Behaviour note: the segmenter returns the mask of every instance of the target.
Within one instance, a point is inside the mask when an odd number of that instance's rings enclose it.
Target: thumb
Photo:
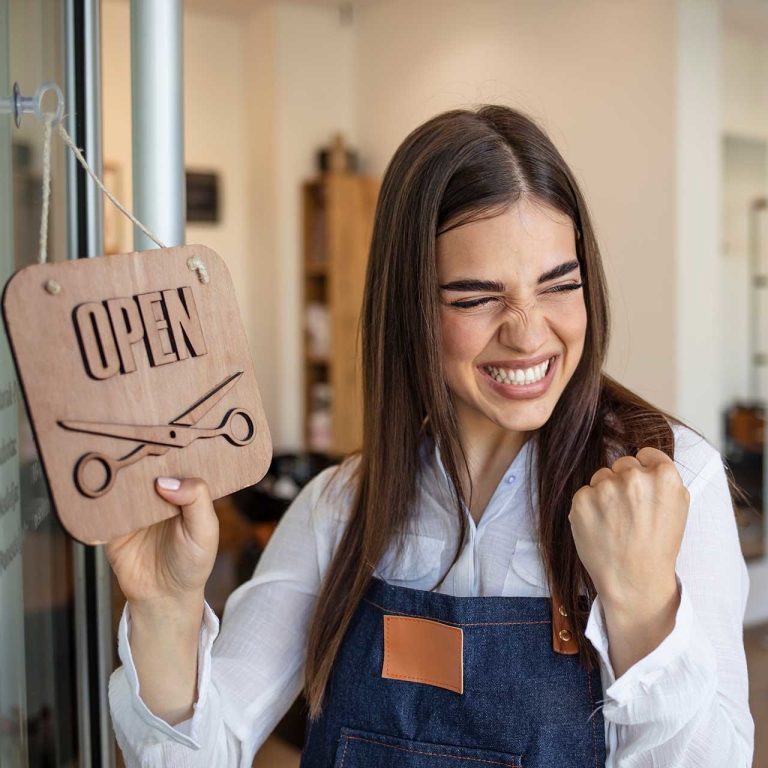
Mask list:
[[[218,533],[218,519],[213,508],[210,492],[207,483],[202,478],[180,478],[158,477],[156,481],[156,489],[159,495],[171,503],[181,507],[183,522],[193,540],[203,544],[207,538]]]

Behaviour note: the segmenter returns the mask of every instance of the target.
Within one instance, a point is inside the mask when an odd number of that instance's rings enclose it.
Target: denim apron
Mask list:
[[[462,597],[392,585],[374,576],[343,639],[327,685],[320,717],[307,723],[300,768],[489,768],[503,766],[530,768],[604,768],[605,758],[604,723],[598,704],[603,695],[599,669],[587,673],[572,650],[556,652],[557,616],[550,598],[486,596]],[[438,662],[437,674],[409,673],[410,656],[427,671]]]

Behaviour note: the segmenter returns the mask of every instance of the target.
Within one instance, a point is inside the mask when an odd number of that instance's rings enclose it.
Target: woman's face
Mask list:
[[[452,393],[460,424],[464,430],[487,430],[492,424],[507,431],[527,432],[540,428],[549,418],[556,403],[575,370],[583,352],[587,318],[572,221],[566,215],[537,202],[521,201],[500,215],[466,224],[436,237],[437,272],[441,299],[440,318],[445,380]]]

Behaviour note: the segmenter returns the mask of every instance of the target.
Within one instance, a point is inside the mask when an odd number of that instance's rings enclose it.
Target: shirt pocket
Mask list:
[[[440,570],[445,542],[425,535],[411,533],[406,535],[403,552],[398,556],[394,542],[389,548],[380,562],[373,575],[389,583],[398,582],[403,582],[414,588],[421,588],[421,583],[429,581]]]
[[[502,592],[502,596],[543,597],[549,596],[550,592],[537,542],[533,540],[521,538],[516,541],[515,547],[506,576]]]
[[[488,750],[404,739],[372,732],[342,727],[333,768],[434,768],[471,768],[501,766],[509,768],[520,768],[522,756]]]

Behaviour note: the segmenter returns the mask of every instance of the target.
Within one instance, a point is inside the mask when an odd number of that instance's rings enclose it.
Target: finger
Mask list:
[[[636,458],[645,468],[652,468],[664,463],[674,465],[674,461],[666,454],[662,451],[651,447],[643,447],[637,453]]]
[[[590,486],[594,487],[599,483],[605,481],[614,477],[614,472],[609,468],[604,467],[594,473],[590,481]]]
[[[620,473],[632,469],[642,469],[643,465],[634,457],[630,456],[623,456],[613,462],[611,468],[614,473]]]
[[[168,501],[181,507],[184,524],[187,528],[191,537],[198,542],[202,536],[211,535],[211,524],[216,516],[213,507],[209,489],[207,483],[199,478],[179,478],[159,477],[156,481],[156,489],[159,494]]]

